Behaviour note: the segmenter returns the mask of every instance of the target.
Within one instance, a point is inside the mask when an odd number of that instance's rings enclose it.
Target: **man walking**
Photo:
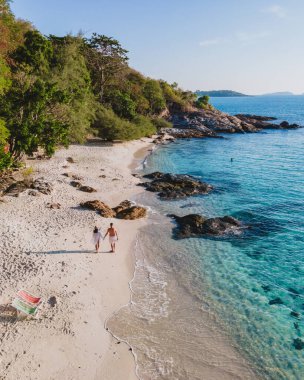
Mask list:
[[[115,253],[115,242],[118,241],[118,235],[116,230],[113,226],[113,223],[110,223],[110,227],[108,228],[107,232],[104,237],[105,238],[108,234],[109,236],[109,242],[111,247],[111,251],[109,251]]]

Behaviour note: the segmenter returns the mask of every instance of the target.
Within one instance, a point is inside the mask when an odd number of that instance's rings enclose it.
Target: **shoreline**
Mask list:
[[[204,376],[210,377],[215,376],[220,379],[229,379],[242,378],[250,380],[260,378],[251,362],[242,353],[236,346],[233,340],[226,332],[220,331],[221,323],[217,322],[211,317],[206,314],[203,318],[206,324],[203,328],[203,335],[208,336],[212,336],[208,330],[208,326],[215,335],[214,338],[215,344],[212,343],[212,339],[203,345],[201,355],[206,358],[213,350],[218,351],[216,361],[220,368],[223,364],[223,372],[218,368],[213,368],[212,364],[208,367],[202,368]],[[135,360],[138,379],[149,379],[138,363],[138,359],[143,367],[150,365],[142,361],[142,353],[137,344],[138,336],[132,330],[132,326],[136,331],[136,324],[140,322],[141,316],[134,314],[130,310],[130,305],[140,303],[141,298],[137,299],[136,284],[140,275],[138,272],[142,265],[141,260],[148,260],[146,264],[151,265],[147,256],[144,253],[141,258],[139,252],[135,251],[135,262],[140,264],[134,267],[134,276],[129,282],[129,287],[131,292],[128,304],[121,306],[108,320],[110,326],[109,331],[115,338],[126,343],[132,349]],[[163,144],[157,144],[147,156],[144,161],[157,149]],[[143,244],[141,251],[149,249],[147,245]],[[165,218],[171,221],[167,216],[160,214],[161,219]],[[174,283],[176,279],[172,278],[166,281]],[[151,330],[151,336],[155,336],[156,331]],[[233,363],[228,365],[227,361],[228,357]],[[153,224],[150,214],[148,222]],[[158,197],[154,192],[150,197]],[[144,206],[152,206],[144,202]],[[141,331],[145,328],[141,325],[140,329]],[[170,377],[165,376],[164,379],[170,379]],[[146,326],[149,332],[149,325]],[[130,331],[125,332],[129,327]],[[125,339],[123,333],[126,332]],[[224,369],[227,365],[227,371]],[[167,370],[164,370],[168,376]],[[141,234],[142,227],[139,231]],[[212,357],[212,361],[216,359]]]
[[[0,284],[2,305],[11,301],[16,291],[23,288],[42,297],[44,301],[36,318],[23,321],[6,321],[2,326],[0,375],[9,380],[40,380],[58,378],[65,380],[86,378],[91,379],[137,379],[133,356],[127,345],[118,343],[104,327],[108,317],[130,300],[129,282],[134,268],[134,259],[131,255],[138,228],[146,223],[145,219],[131,221],[113,220],[121,237],[115,255],[108,254],[108,241],[101,243],[101,252],[98,256],[92,251],[91,230],[95,223],[104,231],[111,219],[100,218],[95,212],[79,209],[80,200],[101,199],[113,207],[123,200],[143,190],[135,185],[140,181],[131,175],[130,166],[141,157],[136,152],[148,149],[151,143],[150,138],[109,147],[92,145],[72,146],[67,150],[59,150],[51,160],[27,162],[34,167],[35,177],[43,176],[55,185],[52,194],[33,197],[24,192],[17,198],[5,196],[5,203],[1,203],[0,214],[5,223],[0,227],[3,244],[0,250],[0,264],[4,265],[4,276]],[[61,175],[67,171],[83,176],[85,183],[97,189],[95,194],[82,193],[69,185],[70,180]],[[46,203],[55,201],[62,205],[60,210],[46,209]],[[66,160],[70,155],[76,162],[69,165]],[[55,305],[51,306],[49,300],[55,296]],[[21,264],[25,266],[25,270],[18,270]]]

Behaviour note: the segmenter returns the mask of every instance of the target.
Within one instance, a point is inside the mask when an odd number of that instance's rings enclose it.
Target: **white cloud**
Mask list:
[[[245,32],[241,31],[243,32],[237,32],[236,35],[235,34],[237,40],[245,45],[247,45],[253,43],[270,35],[270,33],[266,31],[259,32],[255,33],[251,33]]]
[[[215,39],[210,39],[204,40],[199,42],[199,45],[203,47],[207,47],[220,44],[221,43],[221,39],[219,38],[213,38]]]
[[[265,13],[269,13],[281,19],[286,17],[286,11],[282,6],[275,4],[269,7],[264,9],[263,12]]]

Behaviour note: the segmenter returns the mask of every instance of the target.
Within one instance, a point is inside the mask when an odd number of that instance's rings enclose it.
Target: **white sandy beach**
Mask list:
[[[0,204],[1,226],[0,265],[2,269],[0,284],[0,309],[11,302],[17,290],[24,289],[44,299],[37,317],[18,321],[6,318],[0,313],[0,380],[133,380],[137,379],[133,354],[128,345],[113,338],[105,327],[106,320],[130,300],[129,281],[133,278],[134,266],[134,250],[138,228],[146,224],[146,218],[132,221],[103,218],[93,211],[80,208],[79,204],[84,201],[98,199],[112,207],[142,191],[136,184],[140,181],[133,176],[130,167],[140,163],[148,149],[153,147],[149,139],[110,146],[93,144],[72,146],[67,150],[59,150],[51,160],[29,160],[26,167],[32,166],[34,178],[43,177],[55,187],[50,195],[30,196],[27,190],[18,197],[5,196]],[[104,234],[110,222],[114,222],[119,234],[119,240],[116,254],[110,254],[108,240],[102,242],[99,255],[95,253],[92,241],[92,230],[95,225],[99,226]],[[238,356],[230,346],[218,338],[215,343],[218,361],[225,367],[227,353]],[[71,179],[61,174],[70,173],[83,177],[81,182],[96,189],[95,193],[82,192],[70,185]],[[242,378],[251,378],[242,364],[236,371]],[[207,379],[213,379],[213,369],[207,366],[207,374],[201,374]],[[61,204],[61,209],[51,209],[46,206],[48,202]],[[48,301],[55,296],[56,304],[52,306]],[[201,342],[206,348],[205,356],[209,348],[208,342]],[[76,163],[68,163],[67,157],[72,157]]]
[[[27,166],[33,166],[35,177],[43,177],[55,185],[51,195],[30,196],[27,190],[17,198],[6,196],[0,206],[1,226],[0,264],[2,269],[0,284],[1,306],[11,302],[16,291],[23,288],[42,297],[44,301],[37,318],[14,322],[1,317],[0,360],[0,379],[15,380],[36,380],[117,379],[131,380],[136,379],[133,355],[126,344],[116,342],[104,328],[105,320],[117,309],[129,301],[129,282],[133,274],[132,253],[138,228],[145,223],[144,219],[133,221],[103,219],[93,211],[78,208],[79,203],[88,200],[99,199],[113,207],[142,189],[135,184],[139,181],[132,176],[129,166],[134,158],[134,153],[150,146],[150,139],[111,146],[71,146],[68,150],[60,149],[52,160],[28,161]],[[110,221],[114,222],[119,234],[119,240],[116,254],[109,253],[109,240],[102,242],[99,255],[94,252],[91,238],[94,225],[100,226],[103,234]],[[62,176],[66,172],[83,176],[82,183],[94,187],[98,191],[91,194],[80,191],[70,185],[71,178]],[[48,202],[61,203],[61,209],[50,209],[46,207]],[[52,307],[47,301],[55,296],[57,304]],[[76,163],[67,163],[66,157],[72,157]]]

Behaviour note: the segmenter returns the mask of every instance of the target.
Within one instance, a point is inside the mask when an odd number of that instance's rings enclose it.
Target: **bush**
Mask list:
[[[109,141],[117,140],[121,140],[126,141],[140,138],[145,136],[149,136],[155,133],[156,129],[152,122],[148,118],[141,116],[136,116],[132,122],[118,117],[113,111],[102,106],[100,106],[98,110],[96,115],[96,119],[94,124],[94,128],[97,132],[98,136],[102,138]]]
[[[210,105],[209,104],[209,100],[210,100],[209,96],[205,95],[203,96],[198,98],[196,102],[195,101],[195,106],[198,108],[204,109],[208,109]]]
[[[158,130],[164,128],[172,128],[173,126],[173,124],[162,118],[155,118],[153,119],[152,120],[152,121],[154,125],[157,129]]]

